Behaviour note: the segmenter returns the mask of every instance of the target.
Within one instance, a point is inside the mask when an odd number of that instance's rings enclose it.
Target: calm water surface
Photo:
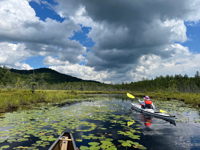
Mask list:
[[[69,128],[74,132],[73,135],[76,140],[76,145],[79,149],[82,146],[90,147],[89,142],[98,142],[100,146],[102,141],[110,141],[118,150],[127,149],[129,150],[134,149],[163,150],[200,150],[200,119],[199,110],[185,106],[183,102],[173,101],[161,102],[157,100],[153,100],[154,104],[160,108],[172,114],[176,115],[176,125],[170,123],[170,122],[157,118],[149,116],[145,116],[138,112],[131,109],[131,103],[138,103],[138,100],[133,100],[116,95],[107,95],[107,96],[98,101],[92,102],[83,102],[69,105],[65,105],[61,107],[48,107],[46,104],[40,108],[36,108],[32,110],[20,111],[12,113],[0,114],[0,147],[4,147],[6,149],[48,149],[50,146],[65,128]],[[117,140],[131,141],[139,143],[137,144],[132,144],[131,147],[125,147]],[[124,134],[119,134],[119,131],[125,133],[135,130],[133,134],[135,137]],[[127,123],[132,121],[136,121],[128,127]],[[171,104],[178,106],[173,106],[173,110]],[[169,108],[166,107],[168,104]],[[9,146],[8,148],[4,146]]]

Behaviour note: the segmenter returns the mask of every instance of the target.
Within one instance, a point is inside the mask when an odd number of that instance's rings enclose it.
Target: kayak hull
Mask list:
[[[132,104],[132,108],[135,110],[147,115],[151,115],[162,119],[170,121],[175,122],[175,116],[170,115],[168,114],[155,111],[152,109],[145,109],[141,108],[141,105],[130,103]]]
[[[49,149],[50,150],[59,150],[63,149],[67,150],[77,150],[75,142],[73,136],[71,132],[71,130],[67,129],[66,130],[62,132],[62,133],[52,145]],[[70,141],[67,141],[67,147],[65,144],[64,147],[65,148],[61,147],[63,146],[61,145],[65,143],[61,143],[64,142],[63,138],[61,137],[68,137],[66,138]]]

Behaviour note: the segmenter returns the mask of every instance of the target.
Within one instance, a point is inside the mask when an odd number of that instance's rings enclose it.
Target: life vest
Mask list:
[[[150,105],[152,104],[152,101],[150,100],[145,100],[145,104]]]

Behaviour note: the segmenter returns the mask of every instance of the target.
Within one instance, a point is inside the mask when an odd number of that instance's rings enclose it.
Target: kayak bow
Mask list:
[[[49,149],[50,150],[77,150],[75,142],[72,134],[70,130],[68,129],[66,129],[57,139],[52,145]]]

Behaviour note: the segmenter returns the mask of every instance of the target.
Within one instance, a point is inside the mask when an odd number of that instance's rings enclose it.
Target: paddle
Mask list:
[[[160,112],[164,113],[168,113],[165,111],[160,109]]]
[[[134,98],[132,99],[136,98],[132,95],[128,93],[127,94],[127,96],[130,98]]]
[[[130,98],[134,99],[135,97],[129,93],[127,93],[127,96]],[[165,111],[160,109],[160,112],[164,113],[168,113]]]

